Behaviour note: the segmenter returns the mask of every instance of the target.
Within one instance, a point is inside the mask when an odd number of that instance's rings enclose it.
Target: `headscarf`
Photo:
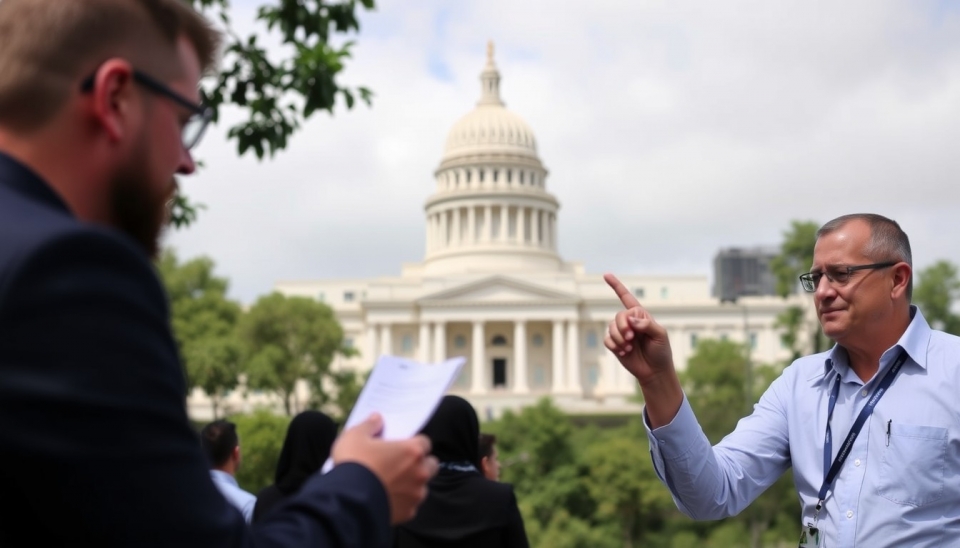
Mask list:
[[[470,464],[479,471],[480,467],[479,455],[479,423],[477,415],[471,404],[461,397],[451,395],[447,395],[442,400],[434,414],[422,431],[431,441],[433,454],[441,464],[458,465]]]
[[[522,521],[511,486],[486,479],[480,472],[479,441],[479,423],[476,412],[470,403],[458,396],[447,395],[442,400],[434,414],[422,431],[431,441],[433,454],[440,462],[440,472],[430,481],[428,495],[414,519],[398,527],[398,546],[459,546],[463,541],[485,533],[499,535],[498,531],[512,521],[519,523],[522,530]]]
[[[275,476],[275,485],[285,496],[297,492],[308,478],[320,469],[329,456],[333,443],[337,436],[338,425],[329,417],[320,411],[304,411],[296,416],[290,423],[280,455]]]

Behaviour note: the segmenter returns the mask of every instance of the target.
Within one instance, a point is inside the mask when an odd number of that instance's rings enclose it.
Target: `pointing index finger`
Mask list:
[[[640,306],[639,302],[636,298],[616,276],[610,273],[604,274],[604,279],[617,295],[620,300],[626,309],[628,309]]]

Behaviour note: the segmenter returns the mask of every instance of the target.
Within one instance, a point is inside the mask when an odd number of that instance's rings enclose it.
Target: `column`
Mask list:
[[[387,324],[382,324],[380,327],[380,353],[384,354],[393,355],[392,335],[391,330],[391,325]]]
[[[539,237],[540,239],[540,210],[534,207],[531,212],[531,242],[533,246],[538,247],[540,246]]]
[[[517,208],[517,241],[520,245],[524,245],[526,236],[526,225],[525,221],[526,213],[527,208]]]
[[[582,386],[580,366],[581,358],[579,344],[579,322],[575,320],[567,322],[567,342],[568,346],[567,359],[567,387],[570,391],[578,394],[582,394]]]
[[[517,320],[514,325],[514,347],[515,377],[513,385],[514,393],[521,394],[525,394],[529,392],[527,381],[527,365],[526,324],[525,320]]]
[[[424,363],[429,363],[431,359],[430,354],[430,323],[421,320],[419,334],[419,339],[418,343],[419,355],[418,359]]]
[[[452,246],[460,247],[461,241],[461,212],[459,207],[451,211],[452,217],[452,222],[453,226],[452,229],[451,242]]]
[[[471,366],[472,377],[471,388],[471,393],[476,394],[481,394],[486,392],[484,380],[485,363],[485,350],[484,327],[483,322],[475,321],[473,325],[471,344],[472,351]]]
[[[501,242],[506,242],[508,239],[508,220],[509,208],[506,205],[500,206],[500,231],[498,240]]]
[[[565,390],[566,386],[564,372],[564,322],[560,320],[554,320],[553,325],[552,344],[553,348],[552,361],[552,371],[553,385],[552,392],[556,394]]]
[[[470,244],[474,244],[476,240],[476,208],[471,205],[468,210],[468,214],[467,219],[468,227],[466,239],[466,243]]]
[[[449,243],[448,239],[447,222],[447,213],[448,212],[444,211],[439,212],[440,220],[439,224],[440,232],[440,236],[439,241],[441,249],[445,249]]]
[[[484,217],[483,236],[482,238],[484,242],[491,242],[493,238],[492,223],[492,206],[488,205],[484,208]]]
[[[377,326],[371,323],[367,328],[367,356],[365,356],[368,365],[372,366],[378,358],[378,353],[379,351],[377,341]]]
[[[619,362],[611,352],[607,351],[601,355],[600,364],[600,382],[598,388],[600,393],[604,395],[611,395],[616,393],[617,380],[616,377],[616,369],[619,365]]]
[[[445,322],[436,322],[434,325],[434,350],[433,361],[438,363],[447,360],[446,351],[446,341]]]

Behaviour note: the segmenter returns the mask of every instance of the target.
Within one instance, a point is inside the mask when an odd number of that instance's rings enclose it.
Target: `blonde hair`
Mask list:
[[[204,18],[181,0],[0,0],[0,125],[18,131],[30,131],[41,127],[56,114],[81,80],[107,59],[114,57],[125,58],[138,68],[162,79],[175,77],[180,71],[176,50],[177,39],[182,36],[191,42],[206,73],[215,65],[220,36]]]

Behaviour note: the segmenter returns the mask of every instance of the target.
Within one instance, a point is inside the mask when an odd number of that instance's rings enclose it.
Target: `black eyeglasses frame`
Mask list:
[[[829,282],[835,281],[825,270],[819,272],[810,272],[799,275],[799,279],[804,290],[809,293],[815,292],[822,277],[826,275]],[[891,267],[899,263],[901,261],[890,261],[886,262],[876,263],[871,264],[839,267],[835,267],[837,272],[845,272],[847,279],[851,276],[853,272],[864,270],[873,270]]]
[[[207,127],[213,118],[214,112],[211,107],[194,103],[171,89],[161,82],[139,70],[134,69],[132,74],[135,81],[152,91],[173,101],[182,107],[190,111],[197,118],[197,122],[190,121],[187,125],[194,123],[199,123],[200,127],[190,139],[183,141],[183,146],[188,150],[192,149],[201,139]],[[85,78],[81,84],[81,92],[88,93],[93,89],[95,74],[91,74],[89,77]]]

